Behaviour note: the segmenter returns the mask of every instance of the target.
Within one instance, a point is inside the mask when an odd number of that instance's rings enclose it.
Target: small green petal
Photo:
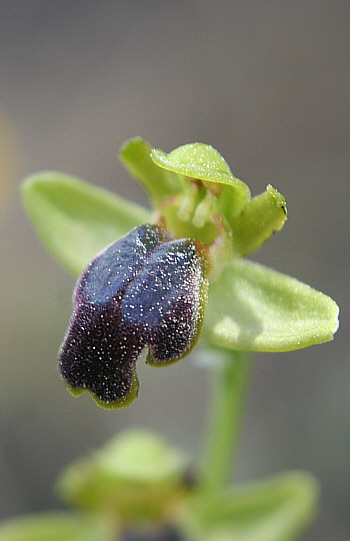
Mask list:
[[[161,520],[169,511],[185,491],[183,477],[188,465],[187,460],[181,452],[170,448],[160,439],[145,431],[137,430],[124,433],[111,440],[104,448],[69,466],[62,474],[57,486],[60,496],[68,503],[92,510],[113,515],[125,524],[136,524],[145,520],[156,521]]]
[[[120,153],[120,159],[125,166],[131,173],[134,177],[138,179],[150,195],[154,204],[157,205],[167,197],[170,197],[180,192],[182,188],[182,183],[180,177],[176,174],[158,167],[151,158],[151,148],[149,144],[139,137],[137,137],[127,141],[122,145]]]
[[[301,472],[289,472],[270,479],[245,485],[234,490],[210,495],[204,494],[202,500],[194,503],[183,526],[187,535],[195,541],[291,541],[296,539],[306,528],[314,517],[317,504],[319,489],[318,484],[314,478],[308,474]]]
[[[227,348],[251,351],[288,351],[302,348],[331,340],[338,327],[338,306],[332,299],[295,279],[250,261],[235,259],[225,270],[219,279],[209,287],[209,298],[203,330],[203,336],[216,345]]]
[[[3,522],[0,526],[0,537],[1,541],[111,541],[112,537],[109,534],[108,527],[103,525],[100,520],[91,515],[71,514],[60,512],[51,512],[27,516],[22,516]]]
[[[22,186],[22,196],[25,207],[41,239],[57,259],[67,268],[75,274],[80,274],[96,253],[128,232],[134,227],[143,223],[152,221],[152,216],[147,210],[107,191],[68,175],[56,172],[42,172],[27,177]]]
[[[179,147],[168,154],[158,149],[153,149],[151,155],[154,162],[160,167],[187,177],[215,184],[226,185],[230,187],[232,191],[231,211],[233,215],[237,215],[244,207],[250,197],[250,192],[247,185],[233,175],[227,163],[217,150],[210,145],[202,143],[194,143]],[[213,185],[212,189],[217,192]]]
[[[230,222],[234,243],[234,247],[237,254],[244,256],[256,250],[270,238],[274,232],[280,230],[283,226],[287,218],[287,212],[285,199],[281,194],[270,185],[268,185],[264,193],[251,199],[238,217],[234,220]]]

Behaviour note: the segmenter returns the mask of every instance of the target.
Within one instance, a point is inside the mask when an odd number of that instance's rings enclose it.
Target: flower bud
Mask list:
[[[143,224],[109,246],[96,256],[78,280],[74,293],[74,311],[60,353],[60,371],[71,393],[78,396],[85,390],[90,391],[97,403],[102,406],[112,408],[125,407],[137,397],[138,383],[135,368],[136,361],[143,352],[147,352],[147,362],[155,366],[176,362],[186,356],[197,342],[202,325],[207,296],[208,281],[206,275],[206,263],[197,244],[189,239],[172,240],[168,232],[161,227]]]

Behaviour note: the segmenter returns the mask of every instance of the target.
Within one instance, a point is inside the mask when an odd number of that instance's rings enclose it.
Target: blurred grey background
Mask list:
[[[253,258],[298,278],[333,297],[341,307],[341,326],[334,342],[291,353],[257,355],[235,476],[239,480],[258,478],[291,468],[308,469],[320,479],[323,488],[320,515],[304,539],[349,541],[350,472],[349,237],[350,17],[350,3],[345,0],[292,2],[218,1],[16,1],[0,2],[0,213],[0,305],[0,518],[58,506],[51,487],[59,471],[71,460],[102,444],[111,435],[125,427],[143,425],[161,433],[174,443],[198,455],[208,397],[207,373],[196,365],[195,356],[163,371],[140,365],[140,397],[131,407],[118,413],[99,410],[87,395],[75,400],[67,393],[57,373],[57,352],[71,313],[71,293],[75,281],[49,255],[37,239],[21,206],[18,187],[23,176],[42,169],[56,169],[77,175],[146,205],[148,199],[118,163],[118,149],[124,140],[137,134],[166,151],[188,142],[200,141],[212,144],[222,153],[236,176],[248,183],[254,196],[263,191],[269,182],[285,195],[289,212],[287,225]]]

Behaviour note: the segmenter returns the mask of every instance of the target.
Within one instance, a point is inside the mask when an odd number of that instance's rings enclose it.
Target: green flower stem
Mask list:
[[[202,489],[207,490],[217,489],[224,485],[230,473],[237,445],[244,398],[249,374],[249,361],[245,352],[226,350],[223,362],[215,366],[213,376],[213,393],[210,414],[206,450],[203,463]]]

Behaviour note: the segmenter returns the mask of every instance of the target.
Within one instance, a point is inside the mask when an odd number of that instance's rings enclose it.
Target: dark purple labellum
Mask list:
[[[78,280],[74,294],[74,311],[60,353],[60,370],[71,392],[78,396],[85,390],[90,391],[98,404],[105,407],[123,407],[135,399],[138,392],[138,382],[135,369],[136,362],[141,353],[148,350],[147,362],[153,365],[164,365],[178,361],[188,354],[198,340],[205,310],[208,283],[205,270],[205,263],[196,246],[195,242],[189,239],[171,240],[168,232],[158,226],[141,225],[108,247],[96,256]]]

